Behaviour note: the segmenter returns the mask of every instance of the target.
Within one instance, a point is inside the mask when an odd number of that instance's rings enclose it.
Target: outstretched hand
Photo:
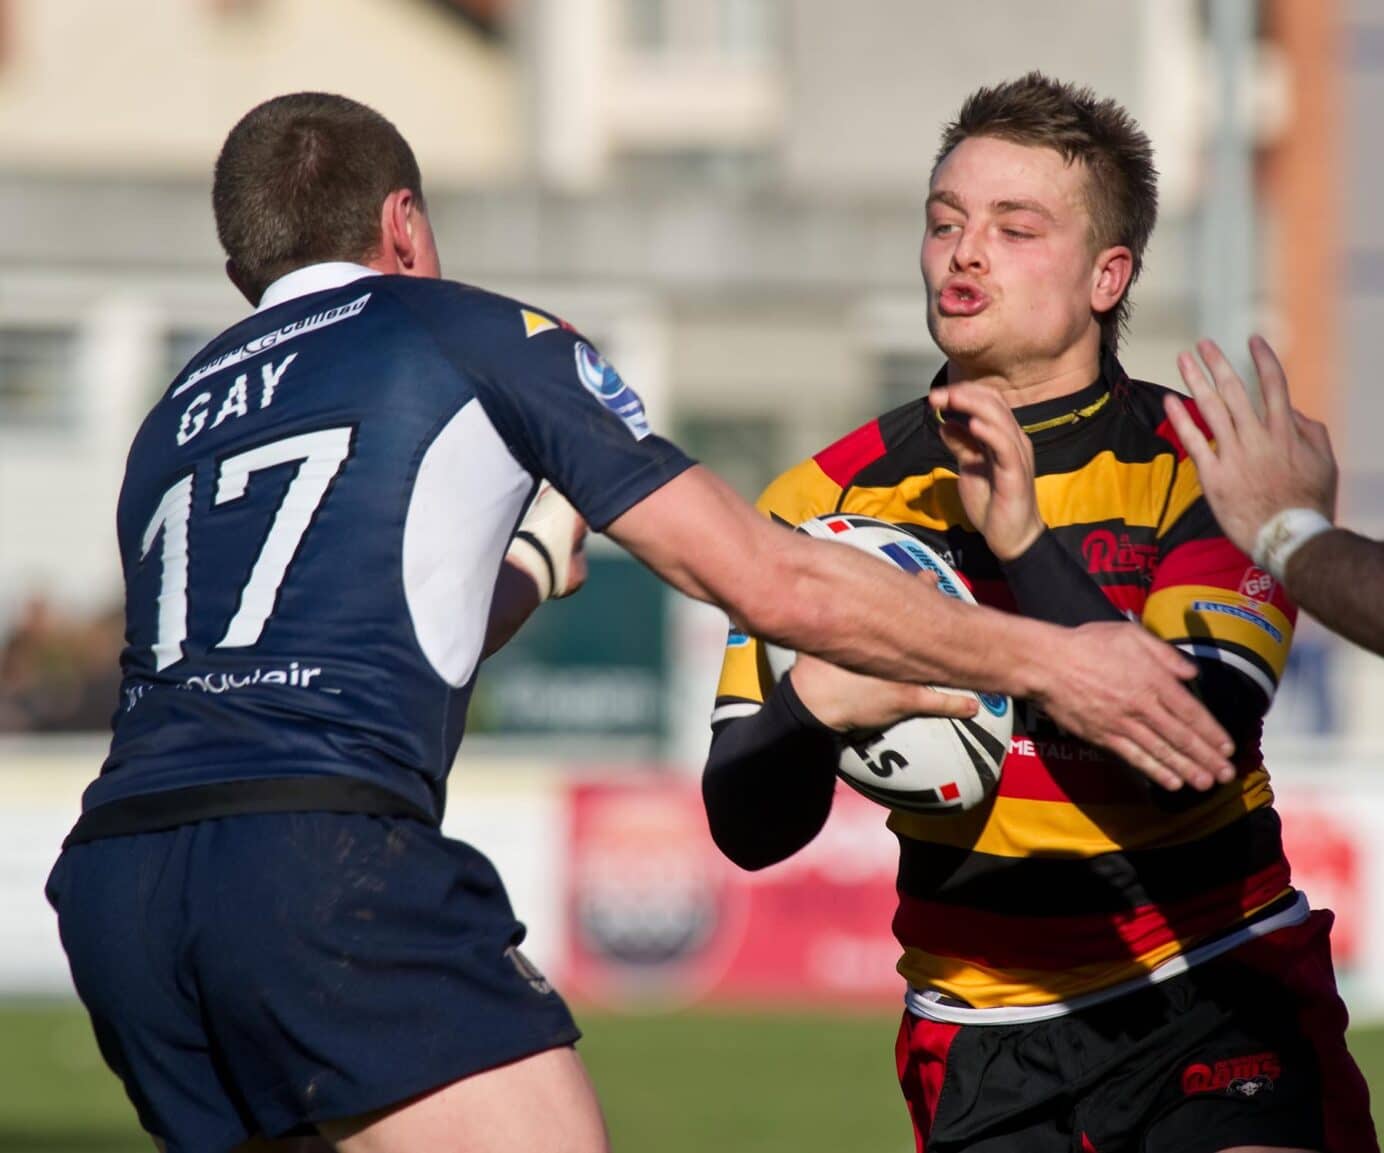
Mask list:
[[[1165,397],[1166,414],[1198,470],[1203,491],[1225,534],[1244,552],[1253,554],[1259,529],[1284,508],[1310,508],[1330,520],[1334,519],[1338,474],[1326,428],[1291,407],[1285,373],[1271,346],[1257,335],[1249,341],[1266,413],[1262,419],[1254,408],[1244,385],[1216,343],[1204,339],[1196,347],[1215,384],[1211,383],[1194,355],[1184,352],[1178,358],[1178,368],[1214,441],[1214,447],[1177,396]]]
[[[941,417],[940,434],[944,443],[956,458],[958,467],[958,493],[967,517],[984,538],[992,553],[1001,561],[1013,560],[1024,553],[1042,533],[1045,527],[1037,508],[1033,445],[999,392],[989,385],[971,382],[932,389],[928,400]]]
[[[1234,747],[1227,733],[1182,682],[1195,676],[1196,665],[1167,643],[1133,623],[1101,622],[1061,630],[1045,670],[1050,682],[1034,697],[1057,723],[1073,735],[1110,750],[1160,786],[1174,791],[1187,784],[1200,791],[1234,779],[1235,771],[1228,758]]]

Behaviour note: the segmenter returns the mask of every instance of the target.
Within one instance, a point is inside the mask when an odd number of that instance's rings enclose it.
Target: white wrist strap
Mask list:
[[[1290,557],[1306,542],[1333,527],[1332,523],[1317,510],[1305,508],[1288,508],[1277,513],[1261,527],[1257,535],[1253,555],[1256,564],[1267,571],[1277,580],[1282,581]]]
[[[507,553],[507,559],[516,564],[535,580],[541,601],[570,594],[573,553],[580,550],[581,543],[576,536],[578,514],[565,498],[547,482],[543,480],[518,527]]]
[[[556,579],[552,556],[538,537],[526,532],[515,536],[508,549],[506,559],[520,568],[532,578],[537,588],[540,604],[552,596]]]

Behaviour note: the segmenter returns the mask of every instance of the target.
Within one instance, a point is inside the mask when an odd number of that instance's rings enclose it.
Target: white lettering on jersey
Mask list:
[[[260,404],[261,410],[269,407],[273,400],[278,383],[289,365],[297,357],[297,353],[292,353],[282,361],[276,369],[270,362],[261,367],[262,386]]]
[[[233,416],[238,417],[246,415],[248,411],[247,390],[248,376],[244,374],[238,376],[226,396],[211,425],[213,429],[221,425],[224,421]]]
[[[271,348],[278,344],[360,314],[369,302],[371,294],[367,293],[357,299],[302,319],[253,339],[241,346],[201,366],[190,374],[169,394],[176,398],[197,382],[208,376],[239,363]]]
[[[211,399],[211,393],[204,392],[197,395],[190,403],[182,415],[176,439],[178,445],[183,446],[200,433],[206,424],[207,416],[206,407]]]
[[[229,388],[210,426],[213,430],[229,419],[242,417],[250,413],[249,374],[239,374]],[[179,446],[184,446],[207,427],[207,407],[212,398],[211,392],[198,393],[182,415],[176,437]],[[271,361],[260,368],[261,386],[257,411],[262,411],[272,405],[278,386],[290,364],[297,358],[298,353],[292,353],[276,366]]]
[[[197,690],[205,693],[218,694],[243,688],[264,685],[307,688],[315,687],[324,692],[338,691],[310,684],[323,672],[322,667],[301,667],[298,661],[292,661],[287,669],[272,669],[268,671],[258,668],[239,675],[222,672],[217,672],[188,676],[176,687],[186,690]]]

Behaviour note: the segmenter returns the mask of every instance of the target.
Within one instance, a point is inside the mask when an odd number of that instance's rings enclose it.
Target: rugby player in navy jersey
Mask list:
[[[488,860],[438,832],[447,775],[457,752],[479,663],[546,595],[570,591],[580,580],[577,513],[685,593],[717,603],[756,634],[901,683],[891,691],[911,712],[965,713],[967,706],[922,686],[942,682],[1027,696],[1088,738],[1122,749],[1148,772],[1203,783],[1230,770],[1228,737],[1182,685],[1193,665],[1129,623],[1070,630],[959,604],[852,551],[809,541],[772,525],[650,428],[639,399],[591,344],[548,312],[442,278],[416,163],[403,137],[376,112],[340,97],[304,92],[256,107],[231,132],[217,161],[212,200],[230,277],[256,310],[213,340],[176,376],[135,437],[117,511],[128,612],[123,687],[110,753],[49,880],[64,945],[104,1056],[121,1078],[145,1128],[173,1153],[211,1153],[300,1141],[350,1152],[586,1153],[606,1147],[603,1121],[573,1044],[579,1035],[562,1000],[517,950],[524,933]],[[543,479],[551,483],[517,532],[522,512]]]
[[[1295,610],[1278,583],[1222,533],[1203,494],[1195,460],[1164,412],[1168,389],[1128,378],[1114,354],[1156,211],[1156,177],[1149,140],[1119,105],[1037,74],[974,92],[945,131],[930,182],[920,260],[932,337],[948,358],[929,393],[876,419],[778,477],[759,499],[763,513],[793,523],[831,511],[893,520],[950,558],[979,601],[1066,626],[1130,616],[1198,661],[1198,691],[1237,741],[1236,774],[1210,790],[1164,790],[1071,733],[1043,708],[1016,702],[1016,725],[995,797],[967,812],[888,815],[900,847],[894,927],[907,991],[895,1056],[920,1153],[1378,1153],[1365,1084],[1345,1045],[1346,1011],[1335,989],[1328,938],[1332,917],[1293,888],[1258,737],[1290,647]],[[829,815],[844,734],[881,729],[909,715],[878,681],[805,657],[776,685],[767,682],[754,640],[727,647],[703,789],[713,837],[733,861],[757,869],[791,855],[815,836]]]

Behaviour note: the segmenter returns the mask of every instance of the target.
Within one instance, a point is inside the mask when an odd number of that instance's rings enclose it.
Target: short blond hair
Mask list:
[[[1149,138],[1124,108],[1111,99],[1100,99],[1090,89],[1061,82],[1035,71],[1015,80],[979,89],[967,98],[955,120],[945,127],[933,171],[963,141],[972,137],[993,137],[1028,146],[1052,148],[1068,163],[1081,162],[1087,170],[1086,193],[1094,252],[1120,244],[1130,249],[1133,265],[1130,284],[1117,306],[1100,316],[1103,343],[1115,350],[1129,320],[1129,291],[1142,269],[1143,254],[1157,219],[1157,173]]]

